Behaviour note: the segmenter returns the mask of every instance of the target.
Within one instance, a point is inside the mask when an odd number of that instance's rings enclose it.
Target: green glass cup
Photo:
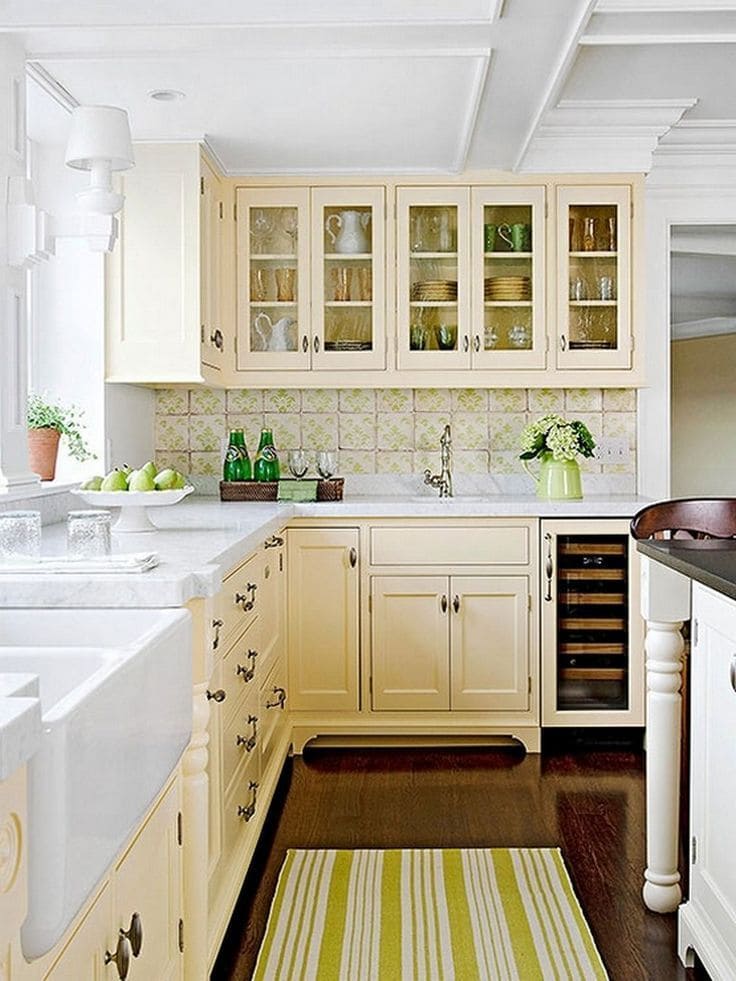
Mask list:
[[[484,252],[492,252],[495,250],[495,246],[497,230],[497,225],[492,223],[487,223],[483,225],[484,233]]]
[[[436,336],[437,340],[437,345],[440,350],[454,350],[457,336],[457,330],[455,326],[444,324],[440,324],[437,328]]]

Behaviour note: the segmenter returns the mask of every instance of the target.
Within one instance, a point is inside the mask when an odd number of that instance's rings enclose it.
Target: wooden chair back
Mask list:
[[[736,538],[736,498],[695,498],[665,501],[648,505],[638,512],[631,521],[630,530],[634,539],[658,538],[725,539]]]

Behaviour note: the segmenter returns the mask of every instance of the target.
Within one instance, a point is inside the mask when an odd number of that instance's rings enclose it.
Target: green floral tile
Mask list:
[[[416,412],[449,412],[451,409],[451,399],[450,390],[446,389],[428,388],[430,389],[416,389],[414,395],[414,407]]]
[[[627,474],[636,477],[636,458],[635,453],[629,452],[628,456],[626,461],[614,464],[605,464],[601,467],[604,474]]]
[[[225,415],[197,415],[190,417],[190,438],[189,447],[192,451],[207,452],[220,452],[223,441],[228,438]]]
[[[488,413],[457,412],[452,415],[452,429],[453,445],[459,449],[467,450],[488,449]]]
[[[523,413],[489,413],[489,447],[492,452],[503,450],[514,450],[518,455],[519,451],[521,433],[527,422],[527,416]]]
[[[189,416],[157,416],[155,424],[155,442],[156,450],[185,451],[189,450]]]
[[[191,455],[191,474],[195,476],[205,476],[222,477],[222,458],[220,453],[210,452],[193,452]]]
[[[415,437],[414,444],[416,450],[435,450],[439,453],[439,442],[446,424],[450,421],[446,414],[418,413],[415,417]]]
[[[453,454],[453,465],[455,472],[459,473],[474,474],[484,474],[489,472],[489,452],[486,450],[456,450]]]
[[[243,429],[249,454],[253,458],[259,442],[261,431],[264,425],[264,416],[260,413],[254,413],[250,414],[228,414],[226,418],[226,438],[232,429]]]
[[[523,468],[517,452],[505,450],[500,451],[490,451],[489,469],[491,474],[498,474],[507,475],[523,473]],[[534,488],[531,479],[529,481],[529,493],[533,492]]]
[[[530,389],[528,392],[528,407],[530,412],[539,415],[550,413],[558,413],[562,414],[564,411],[564,390],[560,389]]]
[[[567,389],[565,392],[565,407],[567,413],[585,411],[601,411],[602,407],[602,391],[599,389]]]
[[[637,407],[637,394],[636,389],[605,389],[603,392],[603,408],[607,411],[635,412]]]
[[[527,408],[527,390],[523,389],[492,389],[488,391],[489,403],[489,410],[500,412],[524,412]]]
[[[298,413],[301,406],[301,392],[298,390],[276,389],[274,390],[267,390],[264,394],[264,407],[266,412]]]
[[[325,413],[336,412],[338,408],[338,391],[330,389],[306,389],[301,391],[301,404],[302,412],[315,413]]]
[[[264,397],[264,393],[259,390],[250,389],[228,390],[226,408],[228,413],[243,414],[253,414],[263,412]]]
[[[338,416],[339,438],[339,449],[356,449],[374,450],[376,445],[375,415],[367,413],[350,413],[343,411]]]
[[[414,447],[414,416],[409,413],[379,413],[377,415],[377,447],[384,450],[411,451]]]
[[[348,389],[339,391],[339,408],[341,412],[350,413],[371,413],[375,411],[375,391],[362,389]]]
[[[582,474],[600,474],[602,471],[602,465],[594,458],[590,458],[578,457],[580,468]]]
[[[225,391],[205,388],[199,388],[197,389],[191,389],[189,393],[189,408],[190,414],[205,415],[213,415],[225,412],[226,396]]]
[[[339,474],[343,476],[372,474],[376,472],[376,457],[374,452],[362,452],[340,451],[338,458],[338,466]]]
[[[189,411],[189,391],[186,389],[160,389],[156,391],[156,413],[159,415],[186,415]]]
[[[301,426],[301,416],[297,413],[277,412],[279,413],[266,413],[264,419],[264,427],[272,429],[275,447],[280,451],[287,451],[291,449],[297,449],[302,447]]]
[[[378,451],[376,454],[376,460],[375,465],[377,473],[405,474],[410,474],[414,473],[413,467],[412,452],[402,452]]]
[[[155,455],[155,462],[158,470],[162,470],[166,468],[171,468],[177,470],[188,477],[190,470],[190,456],[188,452],[163,450],[158,450]]]
[[[377,407],[379,411],[390,412],[399,412],[401,413],[412,412],[414,407],[413,390],[409,389],[383,389],[377,391]]]
[[[463,412],[480,413],[486,412],[488,408],[488,390],[484,389],[458,389],[451,392],[451,402],[453,411]]]
[[[302,447],[308,451],[333,450],[338,447],[338,417],[336,412],[316,413],[302,413],[301,420]]]
[[[635,448],[636,444],[636,433],[637,417],[635,412],[609,412],[603,412],[603,433],[607,436],[625,438],[630,448]]]

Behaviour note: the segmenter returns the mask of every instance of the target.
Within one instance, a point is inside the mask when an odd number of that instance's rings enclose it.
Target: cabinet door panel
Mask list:
[[[447,577],[424,577],[390,576],[373,578],[371,589],[373,615],[372,626],[372,650],[373,710],[449,709],[448,582]]]
[[[299,529],[288,531],[289,631],[289,690],[290,708],[297,710],[357,710],[359,706],[358,689],[358,565],[351,565],[351,553],[357,555],[359,541],[357,529]]]
[[[177,814],[179,810],[179,787],[177,782],[162,800],[118,866],[114,878],[116,919],[114,928],[128,930],[134,911],[140,915],[143,934],[143,942],[140,955],[131,962],[130,978],[153,979],[169,981],[183,977],[183,958],[179,948],[179,920],[181,916],[181,849],[177,837]]]
[[[527,577],[453,577],[450,582],[452,599],[451,638],[452,691],[451,707],[456,710],[476,709],[525,710],[529,707],[529,621],[528,598],[531,586]]]
[[[104,961],[106,951],[114,952],[117,941],[117,929],[112,930],[112,888],[107,884],[58,959],[45,976],[49,981],[66,981],[70,979],[77,981],[104,981],[115,976],[115,968],[105,966]]]
[[[222,308],[221,299],[222,284],[221,280],[222,256],[220,229],[222,203],[219,179],[203,157],[201,165],[200,206],[201,252],[200,260],[201,356],[202,363],[219,370],[223,367],[225,342],[221,312]]]

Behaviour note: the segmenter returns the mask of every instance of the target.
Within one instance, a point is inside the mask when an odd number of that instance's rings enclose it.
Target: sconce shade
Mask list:
[[[127,113],[124,109],[108,106],[78,106],[72,111],[71,127],[66,152],[66,164],[74,169],[91,170],[94,164],[102,160],[109,161],[110,170],[116,171],[128,169],[134,165],[134,159]]]

